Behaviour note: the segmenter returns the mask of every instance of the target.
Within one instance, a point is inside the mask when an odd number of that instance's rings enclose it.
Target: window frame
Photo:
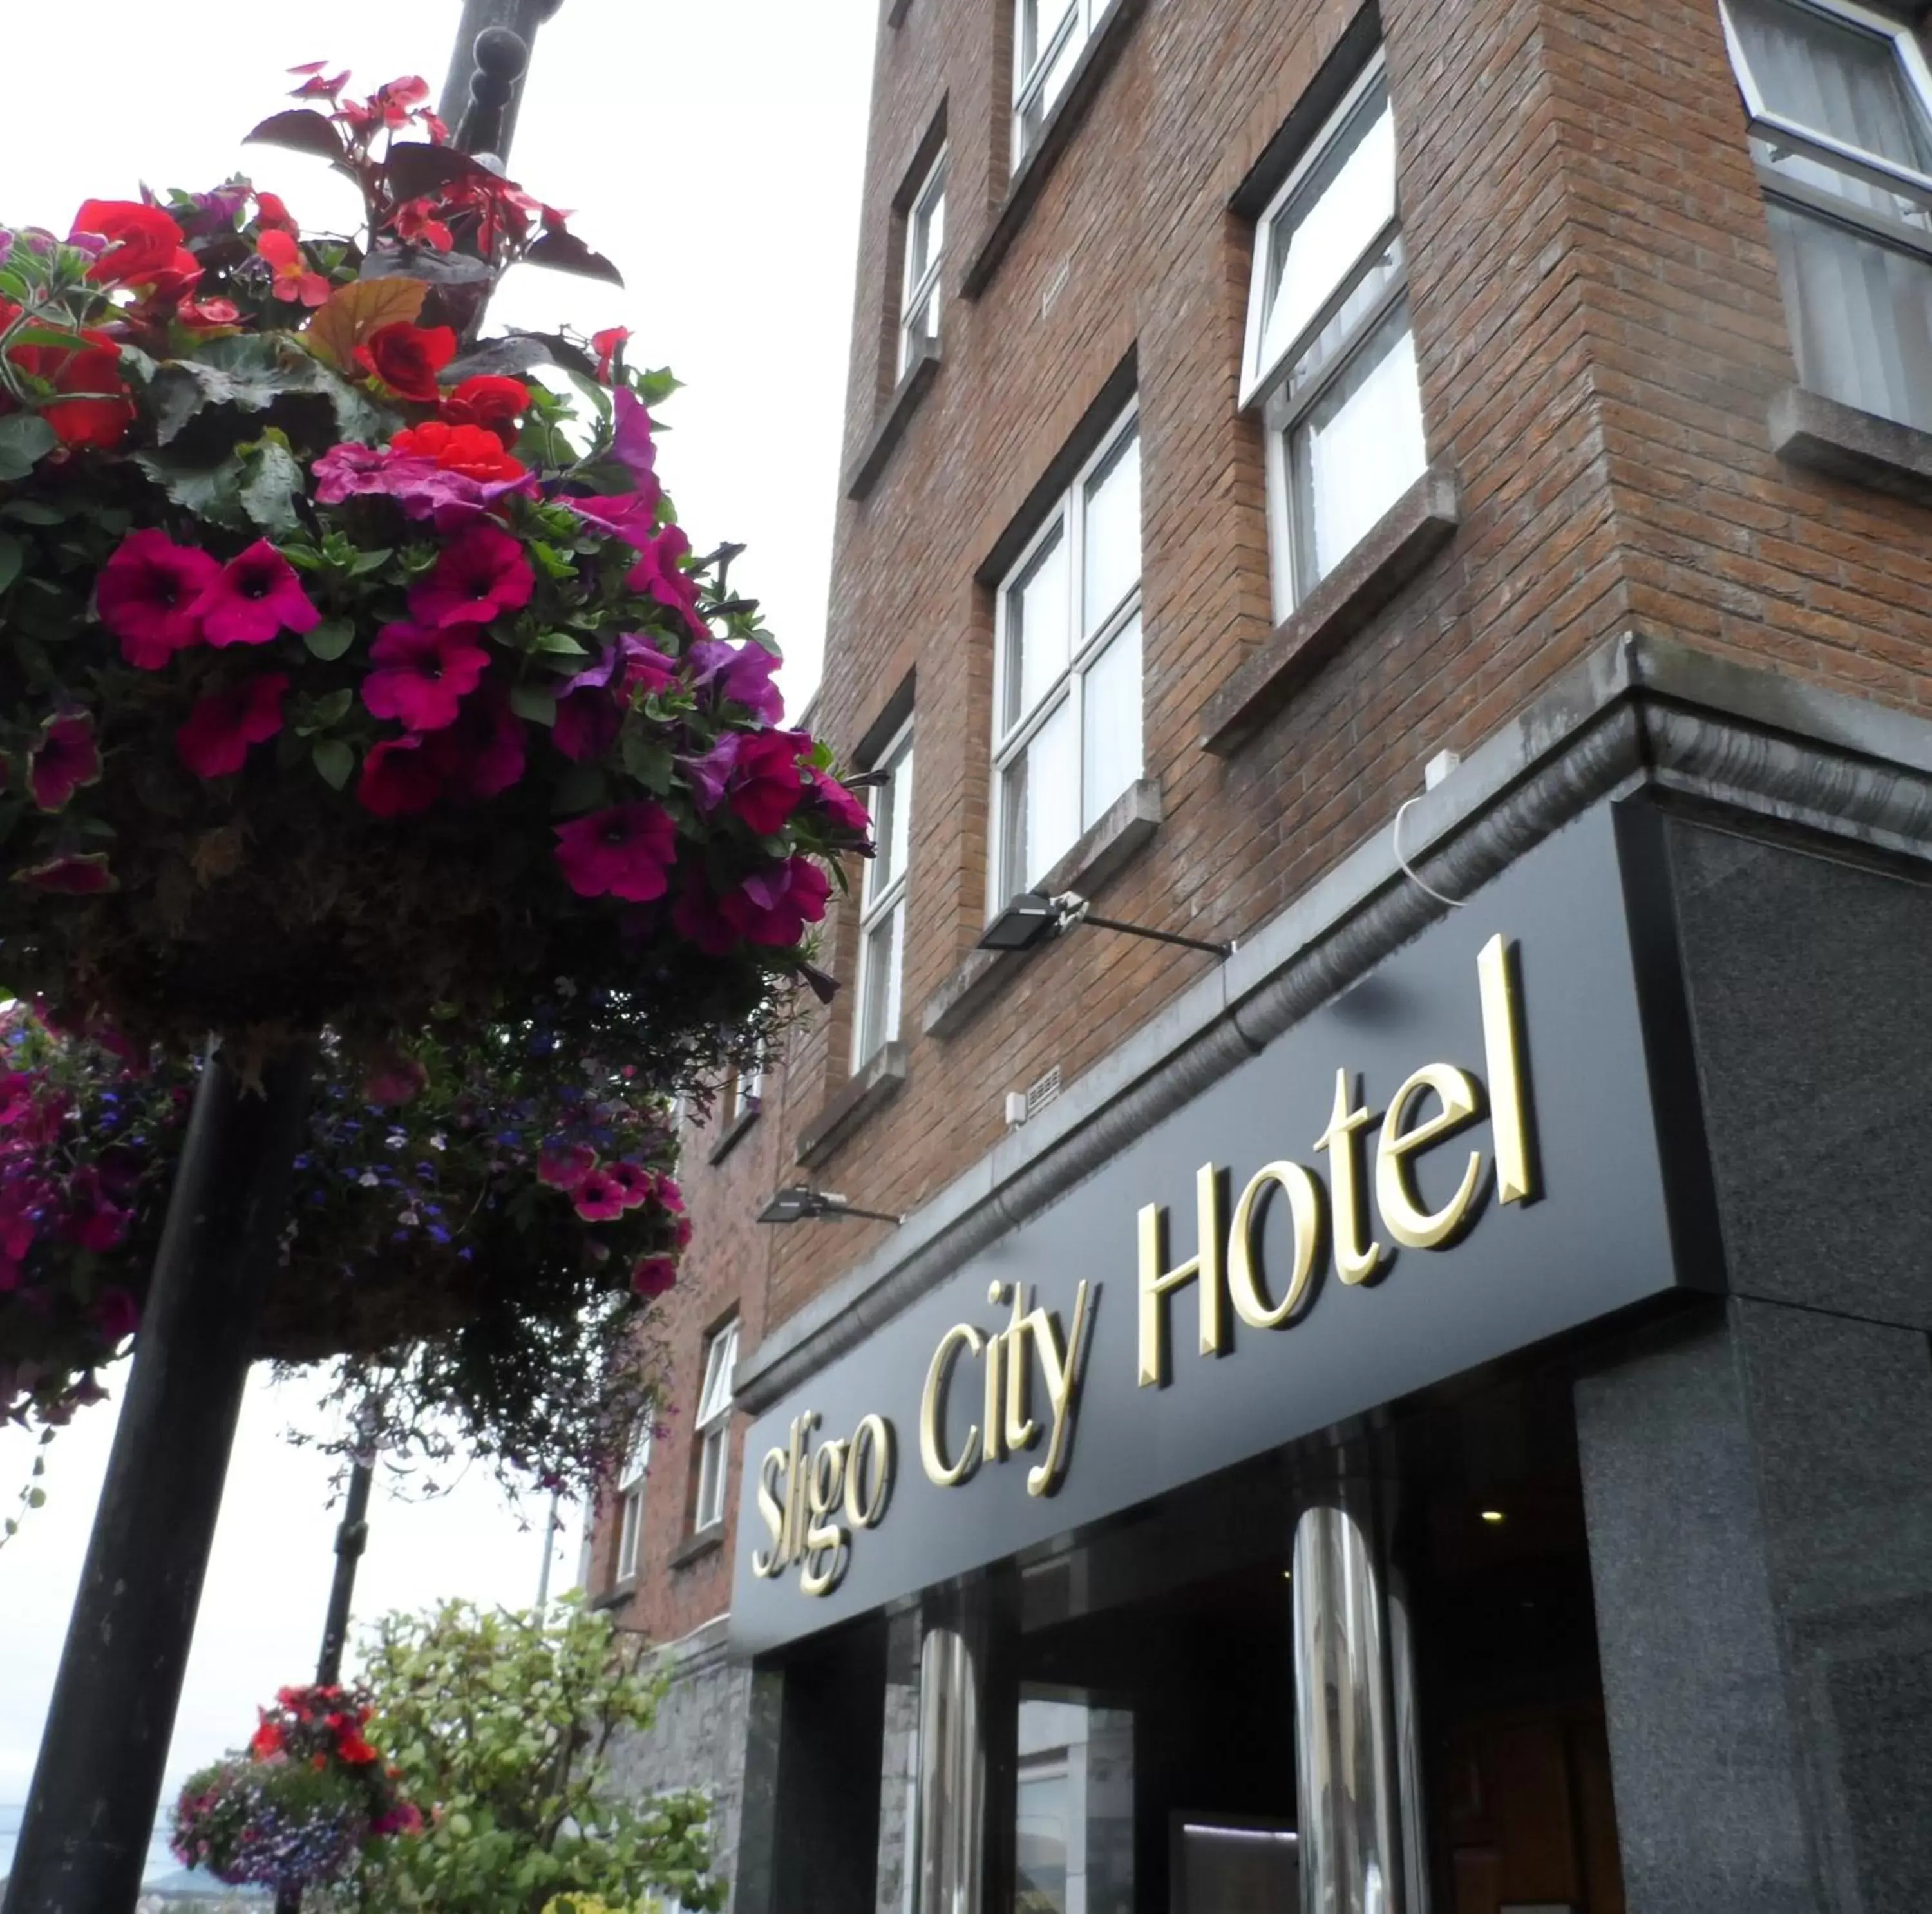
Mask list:
[[[1011,172],[1017,174],[1039,145],[1037,136],[1030,142],[1026,136],[1026,116],[1044,92],[1046,80],[1070,41],[1077,50],[1091,40],[1096,22],[1113,0],[1072,0],[1064,20],[1040,49],[1032,64],[1023,70],[1021,63],[1025,40],[1026,9],[1030,0],[1014,0],[1013,32],[1013,78],[1011,130]],[[1042,133],[1054,108],[1049,104],[1042,105],[1038,118]]]
[[[907,854],[884,887],[874,894],[875,860],[867,860],[862,880],[854,998],[855,1007],[851,1042],[851,1071],[855,1074],[898,1035],[896,1019],[869,1050],[864,1046],[874,976],[869,957],[873,933],[880,922],[905,909],[911,848],[910,814],[906,832]],[[878,754],[875,764],[888,774],[895,807],[891,826],[896,829],[900,804],[910,804],[916,778],[914,718],[908,717]],[[897,946],[901,1016],[903,1013],[904,926],[902,917]],[[902,766],[906,773],[903,789],[899,783]]]
[[[641,1554],[644,1497],[655,1432],[648,1415],[634,1435],[619,1484],[620,1504],[620,1531],[615,1579],[620,1584],[635,1580]]]
[[[700,1533],[722,1523],[725,1513],[729,1458],[728,1447],[740,1322],[735,1316],[709,1334],[704,1343],[704,1364],[694,1427],[697,1480],[694,1501],[693,1533]],[[715,1502],[715,1508],[706,1515],[707,1502]],[[722,1400],[712,1402],[714,1394],[721,1392]],[[721,1361],[720,1352],[729,1352]]]
[[[943,142],[937,157],[924,176],[905,214],[901,295],[895,380],[903,379],[914,363],[918,347],[938,350],[944,306],[941,280],[946,236],[945,208],[950,149]],[[940,236],[938,245],[930,248],[925,268],[915,280],[913,268],[916,254],[915,242],[922,218],[928,220],[936,203],[940,214]],[[932,315],[930,330],[920,332],[916,342],[913,331],[914,316],[925,310],[929,299]]]
[[[1046,508],[1040,523],[998,586],[994,608],[992,775],[989,797],[986,916],[988,922],[1030,881],[1023,872],[1010,878],[1006,870],[1006,791],[1008,775],[1066,698],[1074,700],[1073,756],[1082,783],[1081,815],[1084,818],[1085,723],[1083,683],[1091,668],[1142,610],[1144,580],[1144,484],[1138,488],[1135,536],[1142,548],[1132,586],[1096,623],[1091,636],[1083,634],[1086,532],[1083,494],[1088,482],[1141,428],[1137,392],[1112,420],[1066,484]],[[1010,663],[1010,604],[1013,592],[1058,530],[1066,541],[1069,648],[1068,660],[1036,700],[1010,725],[1003,725]],[[1142,638],[1140,746],[1144,776],[1146,676],[1144,625]],[[1083,821],[1073,842],[1089,827]]]
[[[1291,444],[1298,428],[1355,363],[1398,308],[1406,306],[1410,290],[1399,178],[1388,218],[1365,236],[1355,256],[1298,332],[1264,359],[1274,229],[1378,87],[1393,129],[1395,111],[1388,88],[1384,48],[1378,44],[1339,101],[1305,146],[1295,164],[1256,219],[1242,358],[1240,410],[1258,411],[1263,431],[1273,612],[1277,623],[1289,616],[1321,580],[1303,576],[1300,532],[1294,514]],[[1290,389],[1294,366],[1341,312],[1376,262],[1393,251],[1400,255],[1388,283],[1361,311],[1321,368],[1298,389]]]
[[[754,1060],[748,1069],[734,1069],[730,1075],[724,1130],[728,1132],[760,1112],[768,1061],[764,1044],[760,1040]]]

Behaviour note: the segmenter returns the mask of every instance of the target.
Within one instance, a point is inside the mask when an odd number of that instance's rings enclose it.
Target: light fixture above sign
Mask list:
[[[1024,891],[1012,898],[983,932],[976,947],[989,951],[1020,952],[1030,950],[1082,923],[1213,954],[1224,960],[1234,954],[1238,946],[1232,941],[1214,941],[1098,916],[1093,912],[1088,900],[1070,891],[1050,896],[1039,891]]]
[[[886,1222],[897,1225],[903,1222],[903,1216],[855,1206],[842,1194],[814,1190],[806,1184],[784,1186],[774,1193],[756,1220],[764,1224],[786,1224],[827,1217],[846,1217]]]

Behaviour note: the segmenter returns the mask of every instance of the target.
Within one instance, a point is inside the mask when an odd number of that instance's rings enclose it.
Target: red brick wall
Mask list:
[[[913,0],[900,28],[880,27],[849,385],[848,461],[866,443],[884,401],[898,286],[893,202],[943,105],[950,155],[942,366],[872,491],[840,507],[819,732],[848,751],[915,669],[918,748],[904,994],[908,1083],[820,1174],[868,1208],[910,1210],[998,1140],[1002,1096],[1058,1064],[1070,1082],[1210,961],[1094,932],[1049,947],[952,1039],[924,1037],[920,1009],[970,946],[984,915],[992,603],[974,576],[1116,366],[1136,353],[1142,433],[1145,762],[1164,790],[1166,821],[1105,895],[1110,914],[1226,937],[1275,914],[1420,788],[1422,764],[1444,745],[1468,751],[1600,640],[1635,626],[1905,706],[1929,701],[1932,630],[1920,510],[1780,465],[1768,450],[1767,403],[1795,374],[1763,212],[1713,0],[1384,0],[1382,9],[1429,453],[1458,475],[1464,523],[1420,577],[1232,760],[1202,753],[1196,714],[1270,622],[1261,437],[1237,394],[1252,229],[1228,204],[1354,15],[1353,0],[1149,0],[1004,257],[974,302],[959,284],[1006,191],[1010,0]],[[790,1175],[790,1139],[844,1079],[849,1036],[842,1016],[795,1034],[782,1108],[740,1170],[724,1166],[716,1238],[701,1218],[692,1307],[755,1269],[746,1337],[792,1313],[882,1239],[880,1226],[800,1226],[746,1246],[735,1231],[752,1162],[766,1188]],[[829,924],[826,950],[850,976],[850,908]]]

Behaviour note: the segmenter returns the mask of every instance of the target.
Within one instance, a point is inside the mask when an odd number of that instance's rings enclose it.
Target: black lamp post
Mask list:
[[[262,1302],[274,1270],[308,1094],[313,1052],[305,1048],[262,1070],[260,1086],[246,1086],[218,1054],[205,1064],[178,1168],[137,1345],[7,1886],[3,1914],[131,1914],[136,1903]],[[531,42],[562,0],[466,0],[442,108],[466,150],[507,154]],[[363,1522],[358,1510],[344,1523],[322,1658],[324,1670],[338,1669]]]

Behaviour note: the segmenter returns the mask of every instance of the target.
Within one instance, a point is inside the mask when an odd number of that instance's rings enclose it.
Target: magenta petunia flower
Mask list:
[[[261,538],[230,561],[206,587],[192,607],[208,644],[216,647],[268,643],[284,629],[299,634],[308,632],[320,622],[321,613],[307,596],[293,568],[272,543]]]
[[[654,1180],[651,1173],[640,1165],[626,1160],[608,1166],[605,1174],[622,1191],[625,1209],[634,1208],[647,1201],[653,1193]]]
[[[667,1173],[659,1173],[656,1180],[656,1199],[667,1209],[676,1214],[682,1214],[685,1207],[682,1191],[676,1180]]]
[[[644,404],[628,387],[620,386],[613,394],[614,433],[610,457],[630,472],[641,490],[656,490],[654,434],[652,422]]]
[[[44,725],[40,740],[33,748],[29,764],[28,788],[34,805],[44,812],[63,810],[77,788],[97,782],[101,775],[101,760],[92,716],[85,713],[50,717]]]
[[[624,494],[564,497],[560,501],[592,525],[640,550],[656,532],[662,493],[654,482],[643,489]]]
[[[430,740],[427,754],[441,776],[451,796],[481,802],[519,782],[526,766],[526,724],[512,710],[508,695],[499,686],[487,684],[464,700],[454,726],[436,733]]]
[[[630,1284],[634,1293],[645,1299],[654,1299],[668,1293],[676,1285],[676,1263],[668,1256],[649,1256],[640,1258],[631,1270]]]
[[[431,627],[484,624],[505,613],[521,608],[530,602],[534,587],[534,573],[520,541],[494,524],[478,522],[466,526],[447,543],[432,571],[411,588],[409,601],[411,617],[420,626]]]
[[[805,790],[799,762],[802,753],[810,748],[811,740],[802,733],[772,730],[740,735],[736,760],[729,780],[729,798],[731,810],[758,836],[769,836],[779,830],[800,802]]]
[[[836,824],[869,841],[871,832],[870,815],[856,796],[841,783],[822,771],[812,773],[812,794]]]
[[[383,448],[344,442],[316,459],[313,469],[319,503],[333,506],[357,496],[385,496],[394,498],[412,520],[433,520],[438,530],[448,531],[482,516],[508,494],[535,495],[538,483],[533,475],[488,482],[439,466],[433,458]]]
[[[590,1221],[613,1220],[622,1216],[628,1206],[622,1186],[604,1170],[592,1170],[581,1180],[574,1192],[574,1208],[580,1217]]]
[[[73,895],[95,894],[118,887],[104,852],[57,856],[15,872],[13,880],[49,892]]]
[[[714,810],[722,801],[736,766],[745,734],[727,731],[718,737],[711,750],[700,756],[678,758],[674,762],[687,781],[699,808],[706,812]]]
[[[182,760],[196,776],[206,779],[234,774],[243,768],[250,747],[277,736],[283,728],[283,700],[290,681],[285,674],[264,674],[242,685],[202,697],[176,733],[177,748]]]
[[[800,941],[806,924],[822,920],[831,887],[826,874],[807,858],[795,856],[759,871],[718,900],[718,913],[748,944],[787,947]]]
[[[540,1180],[549,1186],[574,1192],[596,1166],[596,1152],[587,1145],[562,1144],[553,1142],[544,1144],[539,1151],[538,1170]]]
[[[702,878],[694,877],[685,884],[672,905],[672,926],[681,938],[704,954],[716,956],[726,956],[735,950],[741,940],[740,932],[722,915],[718,901]]]
[[[695,689],[714,686],[721,698],[742,705],[767,724],[776,724],[783,716],[783,697],[772,679],[781,662],[774,654],[752,642],[741,646],[709,638],[690,647],[685,658]]]
[[[177,544],[159,530],[147,529],[130,533],[103,567],[96,585],[96,603],[103,625],[120,640],[123,657],[131,664],[144,670],[160,670],[176,652],[200,642],[202,632],[195,603],[220,574],[218,562],[200,548]]]
[[[398,621],[383,627],[370,650],[374,669],[364,679],[359,694],[365,706],[376,717],[396,718],[412,731],[436,731],[455,722],[462,698],[475,689],[489,662],[489,654],[478,642],[475,626],[459,625],[434,627]]]
[[[103,1290],[94,1306],[94,1322],[107,1342],[116,1344],[137,1331],[140,1318],[140,1307],[130,1292],[118,1287],[110,1287]],[[111,1249],[116,1244],[111,1242],[101,1246]]]
[[[616,741],[622,725],[623,707],[609,692],[593,686],[570,692],[559,700],[551,734],[552,742],[562,755],[576,763],[601,758]]]
[[[419,812],[431,806],[442,794],[443,779],[422,747],[426,740],[419,734],[412,734],[372,746],[364,760],[358,786],[358,796],[365,809],[377,817],[391,818]]]
[[[644,800],[601,811],[554,828],[559,841],[556,854],[566,882],[578,895],[588,897],[610,895],[640,903],[664,896],[675,856],[676,826],[669,815],[655,801]]]
[[[649,596],[668,608],[680,612],[697,638],[709,639],[710,632],[699,608],[698,580],[682,568],[682,562],[690,552],[689,540],[681,528],[673,523],[638,547],[640,559],[626,577],[626,584],[631,590]]]

